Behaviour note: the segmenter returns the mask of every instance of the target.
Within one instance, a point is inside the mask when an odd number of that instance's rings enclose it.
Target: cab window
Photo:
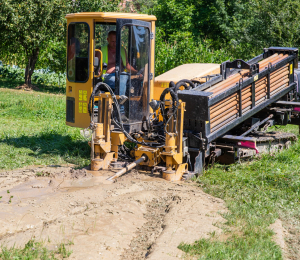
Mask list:
[[[89,77],[89,28],[88,24],[84,23],[70,23],[68,28],[68,32],[67,55],[67,76],[69,81],[74,82],[86,82]]]

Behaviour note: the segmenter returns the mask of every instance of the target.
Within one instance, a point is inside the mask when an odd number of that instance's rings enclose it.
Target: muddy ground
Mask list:
[[[68,249],[73,251],[69,259],[156,259],[189,259],[176,247],[182,242],[191,243],[198,239],[208,237],[211,232],[221,233],[217,223],[225,222],[220,213],[227,212],[223,201],[204,193],[194,182],[181,182],[173,183],[165,181],[157,175],[152,175],[148,172],[134,170],[118,179],[115,183],[105,181],[112,172],[92,173],[84,169],[76,170],[69,167],[54,167],[36,167],[28,169],[0,172],[0,212],[0,244],[8,246],[22,246],[33,237],[38,241],[44,241],[46,246],[51,250],[61,243],[69,244]]]

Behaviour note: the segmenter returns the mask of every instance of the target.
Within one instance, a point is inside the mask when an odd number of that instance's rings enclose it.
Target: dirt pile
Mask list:
[[[224,221],[219,213],[226,211],[223,201],[205,194],[198,186],[190,182],[171,183],[149,173],[133,171],[123,176],[115,183],[109,183],[104,180],[113,173],[109,172],[92,173],[85,170],[75,170],[68,167],[44,167],[0,173],[0,194],[3,198],[0,202],[0,244],[22,246],[31,238],[44,241],[46,246],[53,249],[60,243],[65,243],[72,252],[70,259],[146,259],[181,259],[185,254],[176,247],[182,242],[190,243],[198,239],[208,236],[211,231],[222,232],[215,224]],[[10,202],[9,197],[13,196]]]
[[[40,89],[36,86],[32,84],[22,84],[24,85],[17,86],[16,89],[19,89],[29,91],[35,90],[36,91]]]

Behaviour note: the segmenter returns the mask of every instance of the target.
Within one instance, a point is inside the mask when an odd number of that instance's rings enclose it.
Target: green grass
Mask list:
[[[261,158],[250,162],[228,166],[217,165],[205,172],[203,176],[199,177],[197,181],[204,190],[204,191],[217,197],[221,198],[225,201],[230,213],[223,215],[227,222],[222,228],[228,237],[224,242],[213,236],[209,239],[202,239],[196,242],[192,245],[182,244],[178,247],[189,254],[198,256],[198,259],[282,259],[282,255],[280,249],[272,240],[273,233],[268,229],[269,225],[279,218],[283,221],[284,225],[290,226],[299,236],[300,204],[300,142],[298,142],[289,149],[273,155],[262,155]],[[299,252],[299,244],[292,243],[288,246],[292,247],[290,251]],[[297,252],[295,258],[295,254],[292,259],[297,259]],[[298,130],[290,126],[287,128]],[[280,131],[287,131],[283,127]]]
[[[33,260],[37,259],[48,260],[52,260],[64,258],[68,258],[71,254],[73,252],[66,248],[65,244],[63,243],[59,244],[58,249],[55,251],[49,250],[45,247],[44,243],[35,241],[33,238],[32,240],[30,240],[25,244],[24,248],[18,248],[14,246],[10,248],[8,248],[4,246],[1,247],[0,258],[2,260]]]
[[[79,129],[66,126],[65,121],[65,110],[66,104],[64,95],[56,95],[37,92],[29,92],[20,90],[0,89],[0,111],[1,115],[0,120],[0,169],[11,169],[20,168],[30,165],[41,165],[64,164],[71,163],[82,167],[89,164],[90,150],[86,140],[80,135]]]

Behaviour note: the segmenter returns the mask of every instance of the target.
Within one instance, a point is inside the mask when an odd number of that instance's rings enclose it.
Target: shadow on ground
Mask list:
[[[69,162],[73,162],[75,158],[81,157],[83,159],[90,159],[90,148],[87,141],[81,140],[73,140],[70,136],[66,135],[62,135],[54,132],[44,132],[36,135],[32,136],[23,135],[19,137],[6,137],[0,140],[0,144],[4,143],[10,146],[14,146],[16,148],[26,148],[31,150],[33,152],[29,152],[28,155],[34,157],[41,157],[43,158],[48,155],[51,156],[61,156],[65,161]]]
[[[65,88],[61,87],[53,86],[48,86],[39,84],[35,84],[33,81],[33,85],[35,85],[40,90],[33,90],[36,92],[50,93],[57,94],[65,94]],[[24,81],[16,80],[14,79],[0,78],[0,88],[16,89],[16,87],[17,87],[24,84]]]

